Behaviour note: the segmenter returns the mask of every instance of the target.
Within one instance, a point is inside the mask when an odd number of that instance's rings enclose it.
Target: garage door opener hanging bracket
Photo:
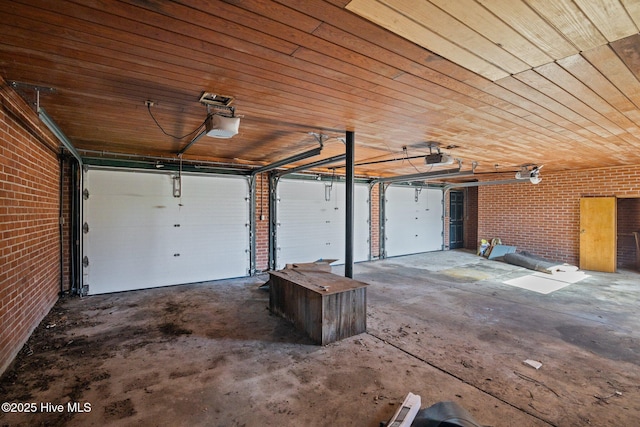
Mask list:
[[[182,183],[181,178],[182,180],[182,155],[178,155],[179,161],[179,168],[178,173],[177,175],[173,177],[173,197],[176,198],[181,198]],[[178,206],[182,206],[181,202]]]

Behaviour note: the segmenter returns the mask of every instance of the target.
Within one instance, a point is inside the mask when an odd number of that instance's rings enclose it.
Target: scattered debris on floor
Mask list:
[[[254,426],[259,425],[352,425],[378,427],[381,420],[389,420],[409,390],[420,396],[423,405],[453,400],[486,426],[636,426],[640,413],[640,361],[638,272],[624,270],[614,274],[594,272],[572,292],[556,293],[553,298],[532,297],[528,292],[515,289],[505,298],[504,278],[522,274],[522,268],[477,257],[474,252],[446,251],[356,264],[355,277],[367,283],[367,332],[320,347],[288,322],[268,312],[269,294],[256,288],[269,278],[266,274],[254,277],[78,298],[61,298],[37,328],[13,364],[0,378],[0,394],[6,402],[64,405],[65,413],[0,413],[0,425],[23,426],[156,425],[159,419],[166,425]],[[527,357],[545,364],[539,371],[522,364]],[[91,412],[70,412],[67,408],[86,408],[90,404]],[[443,273],[452,269],[466,274],[453,277]]]
[[[480,427],[481,425],[460,405],[455,402],[449,401],[445,401],[439,402],[424,409],[420,409],[421,403],[421,397],[412,393],[408,393],[402,404],[398,408],[392,417],[388,422],[381,422],[381,427],[434,427],[438,426],[457,427]]]
[[[551,261],[524,251],[522,252],[505,254],[503,258],[507,263],[543,273],[551,274],[565,272],[573,272],[578,271],[578,267],[568,264]]]
[[[542,367],[542,363],[538,361],[530,359],[526,359],[523,363],[527,365],[536,369],[537,370],[541,368]]]

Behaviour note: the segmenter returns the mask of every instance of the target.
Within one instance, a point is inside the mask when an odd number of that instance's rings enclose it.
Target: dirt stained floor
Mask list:
[[[423,408],[440,401],[457,401],[484,426],[638,426],[640,413],[640,276],[637,272],[593,273],[585,280],[546,295],[506,285],[505,280],[532,273],[522,268],[487,260],[463,251],[445,251],[356,264],[355,278],[367,283],[367,332],[326,346],[317,346],[286,321],[268,312],[269,294],[258,286],[268,281],[268,275],[247,278],[60,300],[33,334],[12,365],[0,379],[2,402],[36,404],[36,413],[0,413],[0,426],[354,426],[375,427],[389,419],[409,391],[421,396]],[[529,358],[543,363],[538,371],[522,362]]]

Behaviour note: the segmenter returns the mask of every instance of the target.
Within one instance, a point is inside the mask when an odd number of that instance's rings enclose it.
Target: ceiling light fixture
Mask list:
[[[542,179],[539,175],[540,173],[540,169],[544,166],[533,166],[530,171],[527,166],[522,166],[520,171],[516,172],[515,178],[519,180],[524,180],[529,179],[531,183],[536,184],[540,183]]]
[[[203,92],[199,100],[202,104],[206,106],[208,115],[205,121],[205,135],[209,137],[218,138],[230,138],[238,134],[240,118],[235,116],[235,108],[231,105],[234,101],[234,97],[207,92]],[[212,112],[213,109],[222,110]]]
[[[454,163],[454,158],[447,154],[438,152],[431,154],[425,156],[425,164],[434,166],[441,165],[449,165]]]
[[[230,117],[217,114],[209,114],[206,119],[205,124],[206,132],[206,136],[217,138],[230,138],[238,134],[240,118],[232,116]]]
[[[431,166],[450,165],[454,163],[455,159],[451,156],[445,153],[442,153],[437,143],[432,142],[429,146],[430,152],[429,154],[425,156],[425,164]],[[433,152],[434,148],[437,151]]]

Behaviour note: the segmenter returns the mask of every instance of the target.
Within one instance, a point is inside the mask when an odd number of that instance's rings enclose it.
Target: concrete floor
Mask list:
[[[487,260],[465,251],[448,251],[394,258],[355,265],[355,278],[368,283],[368,332],[322,347],[313,345],[305,336],[267,310],[269,293],[257,287],[267,280],[267,276],[61,300],[34,333],[12,367],[0,379],[2,401],[35,403],[39,413],[0,413],[0,425],[139,426],[376,426],[389,419],[408,391],[422,396],[422,408],[446,399],[459,403],[481,424],[489,426],[637,426],[640,415],[640,273],[629,271],[610,274],[588,272],[590,278],[547,295],[505,285],[502,281],[532,273],[522,268]],[[539,371],[522,363],[526,358],[542,362]],[[78,402],[84,412],[70,411],[67,402]]]

